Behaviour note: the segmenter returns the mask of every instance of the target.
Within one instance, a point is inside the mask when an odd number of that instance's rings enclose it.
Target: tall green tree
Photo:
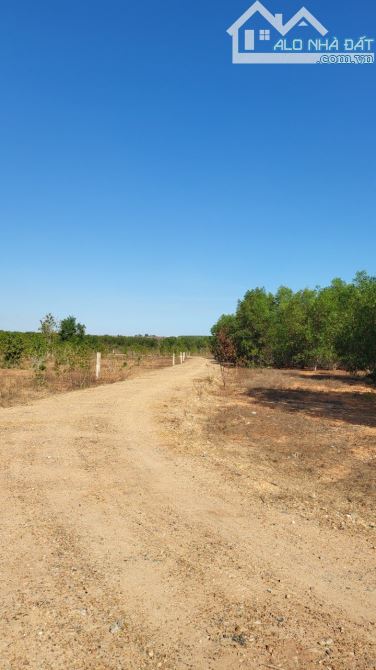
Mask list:
[[[281,287],[274,296],[259,288],[248,291],[240,302],[234,315],[222,316],[212,330],[213,339],[212,350],[217,358],[222,360],[227,351],[228,360],[249,365],[274,365],[278,367],[325,367],[341,366],[349,370],[368,370],[376,377],[376,279],[361,271],[350,284],[335,278],[328,287],[302,290],[295,292],[287,287]]]
[[[343,316],[343,326],[337,337],[337,349],[343,363],[349,370],[367,370],[376,377],[376,277],[372,277],[361,271],[356,276],[353,286],[347,292],[347,304]]]
[[[236,314],[236,329],[235,342],[239,359],[250,365],[267,365],[272,364],[273,360],[272,355],[272,349],[271,334],[273,330],[274,318],[274,298],[272,294],[266,292],[264,288],[257,288],[246,292],[244,298],[239,302]]]
[[[59,336],[61,341],[65,342],[77,340],[83,340],[85,335],[85,326],[77,321],[76,317],[72,316],[69,316],[61,321],[60,325]]]

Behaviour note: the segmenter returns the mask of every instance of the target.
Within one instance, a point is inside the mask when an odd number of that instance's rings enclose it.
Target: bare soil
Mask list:
[[[213,670],[277,668],[282,669],[372,670],[376,668],[375,530],[374,519],[375,391],[345,376],[269,371],[229,375],[224,390],[218,368],[211,362],[195,357],[182,366],[149,372],[124,382],[47,398],[28,405],[0,410],[1,507],[2,511],[0,652],[1,670],[38,669],[122,670],[151,668]]]

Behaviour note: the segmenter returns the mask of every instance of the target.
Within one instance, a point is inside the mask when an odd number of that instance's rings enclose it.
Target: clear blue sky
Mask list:
[[[273,291],[283,283],[295,288],[328,283],[335,275],[350,280],[359,268],[375,274],[376,223],[375,218],[376,181],[375,172],[376,66],[236,66],[231,64],[231,40],[225,31],[251,3],[246,0],[134,0],[2,0],[0,7],[0,165],[1,286],[0,329],[37,329],[40,316],[51,310],[58,318],[72,313],[86,324],[89,332],[112,333],[204,334],[222,312],[230,312],[247,289],[260,284]],[[306,5],[330,30],[339,34],[376,36],[376,6],[372,1],[307,0]],[[270,11],[292,15],[303,4],[297,0],[265,0]]]

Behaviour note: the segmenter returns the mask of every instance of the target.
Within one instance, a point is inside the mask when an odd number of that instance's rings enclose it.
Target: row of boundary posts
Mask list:
[[[96,379],[99,380],[101,373],[101,353],[97,351],[96,358]],[[179,356],[180,364],[183,364],[187,359],[191,358],[191,354],[186,352],[179,352]],[[177,354],[173,352],[172,357],[172,366],[175,366],[177,361]]]
[[[191,357],[190,353],[182,352],[180,352],[179,355],[180,364],[183,364],[187,359]],[[172,355],[172,366],[175,366],[177,361],[177,356],[174,352]]]

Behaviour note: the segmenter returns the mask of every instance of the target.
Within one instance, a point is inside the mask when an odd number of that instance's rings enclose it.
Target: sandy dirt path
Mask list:
[[[66,394],[0,411],[1,509],[0,589],[1,593],[0,644],[1,670],[93,669],[98,670],[158,668],[210,670],[241,668],[303,668],[324,667],[339,670],[375,668],[375,549],[363,540],[320,528],[300,518],[249,503],[242,491],[225,486],[216,472],[170,450],[160,419],[162,407],[166,413],[170,402],[186,407],[196,380],[218,372],[210,362],[195,357],[182,366],[160,370],[126,382]]]

